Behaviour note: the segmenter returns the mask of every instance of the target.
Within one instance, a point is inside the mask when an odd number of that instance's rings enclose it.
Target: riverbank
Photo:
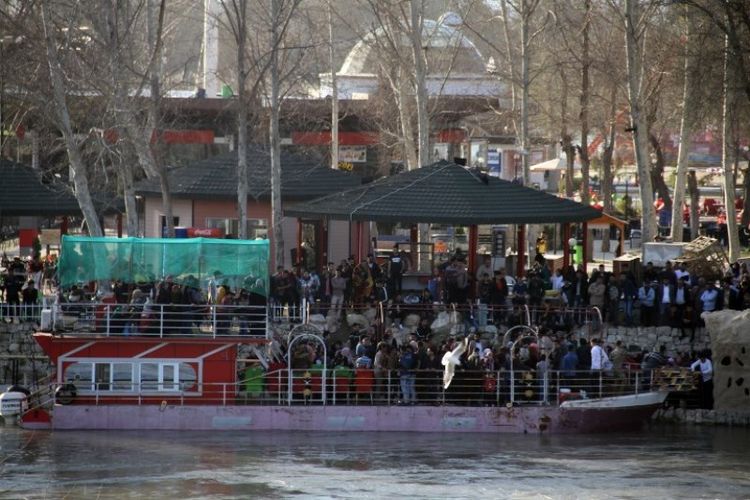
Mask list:
[[[750,412],[715,410],[672,408],[658,409],[653,416],[652,420],[665,423],[674,423],[690,425],[727,426],[750,427]]]

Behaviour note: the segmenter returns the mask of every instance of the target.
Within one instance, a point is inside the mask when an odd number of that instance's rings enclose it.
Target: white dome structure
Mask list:
[[[428,74],[447,72],[447,66],[452,63],[452,72],[482,74],[486,71],[484,59],[474,44],[459,31],[445,21],[462,23],[461,18],[452,12],[441,16],[441,21],[424,20],[422,32],[423,49],[427,50]],[[379,40],[385,36],[385,30],[381,27],[367,35],[352,48],[339,71],[343,75],[372,74],[378,68],[381,57]],[[407,36],[403,34],[400,41],[401,46],[406,50],[410,50],[410,42]]]
[[[430,96],[495,96],[501,93],[502,87],[499,81],[488,73],[486,62],[477,48],[458,28],[464,23],[461,17],[453,12],[446,12],[437,21],[424,19],[422,31],[422,47],[425,52],[427,64],[427,91]],[[385,29],[381,27],[368,34],[351,49],[337,74],[337,82],[339,97],[343,99],[366,99],[378,89],[378,74],[382,69],[383,61],[388,55]],[[320,97],[331,96],[331,74],[320,74]],[[404,54],[411,54],[411,44],[407,34],[401,34],[398,42]]]

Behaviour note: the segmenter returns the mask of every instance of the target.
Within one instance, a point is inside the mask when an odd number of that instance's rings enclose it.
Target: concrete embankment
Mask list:
[[[671,408],[657,410],[652,419],[661,422],[667,422],[692,425],[715,425],[740,426],[745,427],[750,426],[750,411],[713,410],[695,409]]]

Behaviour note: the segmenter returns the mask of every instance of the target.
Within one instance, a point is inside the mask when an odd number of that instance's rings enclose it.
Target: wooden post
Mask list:
[[[583,269],[584,273],[587,273],[587,264],[589,259],[588,250],[588,223],[583,221],[582,227],[583,237],[582,242],[583,246],[582,253],[582,261]]]
[[[419,260],[419,252],[420,248],[419,244],[419,230],[417,224],[412,224],[410,227],[410,261],[411,265],[410,268],[412,272],[419,270],[418,266]]]
[[[569,241],[571,232],[570,231],[570,223],[562,223],[562,230],[563,262],[563,271],[570,265],[570,250]]]
[[[296,262],[292,263],[293,267],[298,265],[302,263],[302,238],[303,232],[302,228],[303,224],[301,219],[297,218],[297,233],[296,256]]]
[[[517,249],[516,278],[519,279],[524,276],[525,264],[524,266],[525,254],[526,239],[525,230],[525,224],[519,224],[517,227]]]
[[[469,285],[470,294],[473,298],[473,291],[476,289],[474,285],[477,265],[476,263],[477,259],[478,241],[478,225],[469,225],[468,250],[468,271],[470,287]]]
[[[67,235],[68,233],[68,225],[69,221],[67,216],[63,216],[61,221],[60,230],[61,235]]]
[[[362,249],[363,243],[363,225],[362,221],[356,221],[356,247],[357,245],[355,256],[356,254],[356,259],[357,263],[361,262],[363,253]]]
[[[121,213],[116,214],[117,235],[118,239],[123,237],[123,218]]]

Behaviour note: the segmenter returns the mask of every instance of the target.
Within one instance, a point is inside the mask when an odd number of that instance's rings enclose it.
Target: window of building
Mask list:
[[[94,363],[94,373],[95,389],[101,391],[109,391],[111,386],[111,363]]]
[[[179,363],[179,379],[181,390],[188,392],[199,390],[196,385],[197,379],[197,375],[196,370],[192,364],[186,363]]]
[[[72,363],[65,368],[64,379],[65,383],[73,384],[80,391],[88,391],[92,390],[92,377],[93,363]]]
[[[133,365],[130,363],[112,363],[112,390],[117,391],[133,391]]]
[[[239,223],[238,219],[232,218],[206,218],[206,228],[211,229],[220,229],[224,231],[225,235],[230,236],[230,235],[237,236],[239,233]],[[247,226],[248,239],[254,239],[259,238],[268,239],[268,223],[267,219],[247,219]]]
[[[64,373],[64,381],[75,385],[79,391],[133,391],[152,392],[164,391],[168,392],[181,390],[187,392],[194,392],[200,390],[197,386],[197,370],[195,364],[183,362],[115,362],[111,363],[107,362],[90,363],[86,362],[68,364]],[[139,381],[139,386],[134,385],[134,381]]]

